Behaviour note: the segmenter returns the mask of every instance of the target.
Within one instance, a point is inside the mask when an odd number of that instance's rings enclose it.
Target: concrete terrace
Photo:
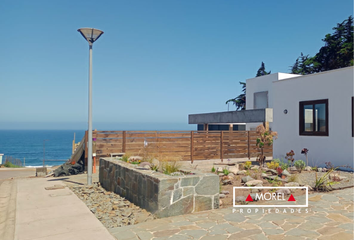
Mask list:
[[[168,239],[173,240],[195,239],[208,240],[216,239],[220,240],[227,239],[270,239],[274,240],[283,239],[319,239],[323,240],[328,239],[353,239],[353,188],[349,188],[341,191],[334,191],[330,193],[318,193],[310,195],[309,204],[309,213],[301,212],[290,213],[289,208],[287,213],[274,213],[274,208],[272,213],[263,213],[260,211],[257,213],[233,213],[233,208],[228,208],[197,213],[180,216],[161,219],[135,225],[112,229],[110,231],[118,240],[143,240],[147,239],[162,240]],[[245,207],[243,212],[247,212],[247,207]]]
[[[158,219],[135,225],[110,229],[106,229],[79,198],[68,188],[53,190],[48,190],[44,188],[56,185],[84,185],[86,181],[86,174],[59,178],[21,178],[3,181],[0,186],[0,239],[8,240],[57,239],[101,239],[138,240],[152,239],[156,240],[173,239],[273,239],[353,239],[353,201],[354,189],[350,188],[324,193],[317,193],[309,195],[309,212],[279,213],[274,213],[274,209],[269,213],[256,212],[247,213],[247,207],[243,208],[245,213],[233,212],[233,208],[227,208],[207,211],[168,218]],[[97,172],[94,176],[93,181],[97,181]]]

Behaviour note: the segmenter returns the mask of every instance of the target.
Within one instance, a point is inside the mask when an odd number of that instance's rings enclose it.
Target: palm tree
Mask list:
[[[227,103],[231,102],[236,106],[236,110],[245,110],[246,104],[246,83],[244,82],[239,82],[242,86],[242,93],[238,96],[232,99],[227,100],[225,104],[229,104]]]

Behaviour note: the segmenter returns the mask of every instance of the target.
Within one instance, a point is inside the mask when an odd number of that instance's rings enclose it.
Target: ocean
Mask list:
[[[27,167],[36,167],[43,166],[43,155],[44,149],[43,144],[45,139],[45,152],[46,166],[53,166],[60,165],[66,161],[71,157],[72,149],[72,142],[75,132],[75,143],[81,141],[85,133],[85,130],[18,130],[16,128],[22,125],[11,124],[1,124],[2,127],[11,127],[16,130],[4,130],[0,129],[0,154],[4,154],[2,161],[5,162],[6,157],[11,157],[20,160]],[[192,130],[197,129],[195,125],[184,123],[110,123],[94,123],[94,129],[105,130],[128,130],[126,131],[139,130],[145,131],[154,130],[169,130],[173,131],[182,130]],[[27,124],[27,127],[49,127],[50,125],[43,123],[38,123],[34,125]],[[55,127],[65,127],[67,128],[78,125],[72,124],[61,125],[59,124]]]
[[[80,142],[86,132],[83,130],[0,130],[0,153],[4,154],[3,159],[4,164],[6,157],[12,157],[20,160],[27,167],[34,167],[43,166],[43,155],[44,149],[43,144],[45,139],[45,159],[48,160],[45,164],[47,166],[51,166],[60,165],[70,158],[72,151],[72,141],[75,133],[76,142]]]

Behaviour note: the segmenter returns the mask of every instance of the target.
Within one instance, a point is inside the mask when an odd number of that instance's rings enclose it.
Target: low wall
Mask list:
[[[101,158],[99,165],[99,180],[103,188],[116,193],[126,198],[126,199],[160,217],[174,216],[206,210],[215,209],[219,207],[219,176],[210,173],[198,173],[194,175],[175,176],[171,176],[151,170],[146,170],[140,169],[137,165],[133,165],[113,158]]]

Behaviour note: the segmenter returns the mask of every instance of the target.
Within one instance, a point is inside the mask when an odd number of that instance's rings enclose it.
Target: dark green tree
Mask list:
[[[336,27],[333,28],[334,32],[332,34],[328,34],[322,40],[325,44],[314,57],[304,56],[303,54],[299,57],[291,68],[291,72],[297,74],[308,74],[336,69],[351,66],[353,66],[353,54],[354,56],[353,47],[353,17],[349,15],[348,19],[344,20],[342,23],[338,23]]]
[[[242,93],[236,97],[228,100],[227,99],[226,104],[227,104],[231,102],[236,106],[236,110],[245,110],[246,108],[246,83],[244,82],[239,82],[242,86]],[[270,74],[271,72],[272,71],[266,72],[265,69],[265,65],[262,61],[261,67],[258,69],[256,77],[257,77]]]
[[[242,86],[242,93],[238,96],[235,98],[227,100],[226,103],[227,105],[230,101],[231,102],[236,106],[236,110],[245,110],[246,106],[246,83],[244,82],[239,82]]]
[[[353,65],[353,20],[352,15],[345,20],[341,23],[337,24],[337,26],[333,28],[334,32],[333,34],[327,34],[323,40],[325,42],[325,46],[323,46],[315,56],[314,59],[315,71],[319,72],[351,66]]]
[[[271,73],[271,71],[267,72],[266,70],[265,72],[265,65],[263,61],[261,64],[261,66],[258,70],[256,76],[257,77],[267,75]]]
[[[309,57],[309,55],[304,56],[302,52],[300,56],[300,57],[297,58],[295,63],[292,67],[291,69],[291,73],[296,74],[300,74],[304,75],[308,74],[313,73],[314,70],[313,65],[313,58]]]

